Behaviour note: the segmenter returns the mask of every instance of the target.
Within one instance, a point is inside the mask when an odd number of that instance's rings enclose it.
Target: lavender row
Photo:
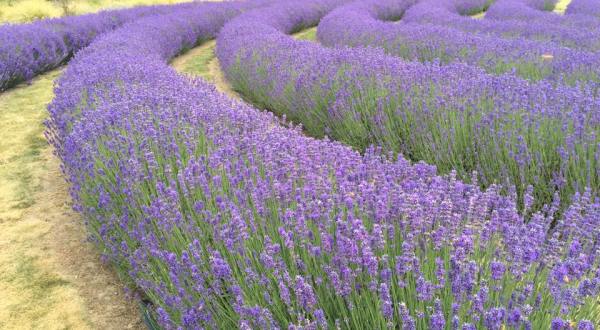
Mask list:
[[[544,20],[551,21],[556,19],[560,20],[560,16],[551,13],[555,6],[558,0],[497,0],[487,9],[485,17],[497,20],[499,19],[510,20]]]
[[[453,13],[450,16],[460,15],[464,17],[468,14],[471,7],[477,8],[478,4],[484,1],[486,8],[483,23],[501,23],[502,20],[515,24],[526,21],[532,25],[529,29],[525,29],[520,25],[514,26],[512,33],[507,34],[519,37],[526,35],[532,36],[535,39],[551,37],[556,37],[555,34],[563,32],[576,32],[576,29],[571,31],[562,29],[567,28],[586,28],[591,33],[597,33],[597,29],[600,22],[597,18],[587,15],[565,16],[552,12],[560,0],[497,0],[493,1],[479,0],[443,0],[437,3],[432,1],[427,0],[422,3],[427,6],[435,5],[439,6],[446,7],[447,13]],[[484,32],[499,33],[504,34],[511,31],[502,31],[508,26],[501,24],[495,29],[501,28],[495,32],[493,26],[484,24],[482,26]],[[535,33],[543,33],[540,35],[534,34],[530,34],[531,30],[539,30]],[[546,32],[539,31],[540,27],[546,27]],[[593,28],[596,32],[588,29]],[[569,42],[568,35],[566,41]]]
[[[503,11],[501,9],[506,0],[496,2],[488,9],[484,19],[477,20],[467,16],[474,0],[462,1],[448,1],[424,0],[411,7],[402,18],[403,22],[426,23],[463,30],[467,32],[500,37],[506,39],[512,38],[529,39],[536,41],[547,41],[574,49],[588,51],[597,51],[600,47],[600,22],[597,17],[582,14],[564,15],[565,16],[541,12],[518,2],[510,1],[508,5],[512,4],[508,17],[529,17],[525,19],[490,19],[490,11],[495,11],[498,18]],[[498,10],[494,10],[495,5]]]
[[[99,13],[53,19],[47,19],[27,24],[8,24],[0,25],[0,91],[5,90],[20,82],[28,80],[38,74],[57,67],[65,63],[77,51],[90,44],[97,36],[120,27],[124,24],[146,16],[166,13],[176,8],[190,8],[193,4],[174,6],[153,6],[119,10],[104,11]]]
[[[173,242],[174,234],[196,224],[189,221],[186,226],[168,227],[177,220],[166,214],[163,204],[169,198],[162,187],[173,189],[172,180],[159,173],[165,169],[164,157],[176,150],[178,157],[190,157],[177,152],[176,141],[201,150],[203,141],[198,139],[204,132],[203,123],[213,122],[213,118],[207,118],[207,109],[233,107],[232,102],[224,99],[207,85],[181,78],[165,64],[167,60],[204,40],[213,38],[226,21],[246,10],[267,2],[254,1],[246,3],[206,4],[174,10],[171,14],[152,16],[126,25],[122,28],[101,37],[77,54],[57,83],[55,99],[49,107],[51,116],[48,124],[47,137],[56,148],[69,182],[76,209],[83,214],[92,239],[98,246],[107,260],[111,261],[140,298],[151,303],[153,316],[159,320],[164,328],[173,328],[173,321],[191,328],[195,325],[216,323],[199,318],[207,314],[198,305],[201,301],[198,297],[178,296],[182,291],[162,292],[175,284],[166,272],[174,274],[183,271],[187,272],[187,281],[200,287],[203,282],[189,276],[192,269],[165,268],[173,253],[178,252],[178,258],[191,242]],[[184,161],[188,172],[193,164],[202,165],[204,153],[196,153],[192,162]],[[193,299],[194,306],[173,305],[183,299]],[[190,229],[189,239],[203,239],[198,234],[199,229]],[[183,205],[171,204],[173,214],[183,211]],[[154,227],[158,222],[165,226]]]
[[[380,47],[388,54],[399,56],[408,61],[434,62],[438,61],[442,64],[460,62],[481,67],[492,74],[514,73],[524,78],[536,81],[543,79],[571,85],[589,85],[588,88],[597,89],[600,78],[600,56],[595,52],[578,51],[550,42],[541,42],[518,38],[504,39],[494,36],[474,34],[452,28],[426,23],[422,24],[416,23],[390,22],[384,21],[391,17],[401,17],[413,1],[390,1],[376,2],[372,1],[353,4],[336,10],[319,23],[318,38],[325,46],[333,47],[345,45],[350,47],[363,46]],[[476,9],[481,7],[476,2]]]
[[[597,1],[593,0],[572,0],[567,8],[566,13],[568,15],[576,15],[580,14],[591,15],[598,17],[600,17],[600,5]]]
[[[497,330],[502,324],[539,328],[575,324],[581,329],[593,329],[598,320],[594,307],[600,287],[597,244],[600,204],[588,194],[581,195],[557,227],[549,231],[550,218],[538,213],[527,223],[518,214],[514,200],[499,195],[496,186],[484,191],[451,177],[439,177],[432,166],[391,159],[373,149],[362,155],[336,142],[308,138],[296,127],[288,127],[274,116],[229,99],[205,83],[177,76],[164,62],[196,41],[214,36],[222,23],[239,12],[240,4],[214,4],[177,13],[143,19],[102,37],[75,57],[58,83],[48,133],[63,161],[77,209],[84,214],[93,239],[142,296],[153,303],[154,316],[163,328],[261,328],[265,329],[298,328],[443,328],[445,324],[466,329],[485,326]],[[340,2],[332,0],[280,4],[239,16],[242,21],[276,22],[279,26],[290,30],[315,22]]]
[[[510,75],[492,76],[477,68],[458,63],[441,66],[435,63],[407,62],[374,49],[344,48],[328,49],[316,44],[294,40],[283,34],[287,30],[259,23],[258,20],[237,20],[225,28],[218,41],[217,54],[230,81],[243,95],[256,104],[302,124],[308,133],[314,136],[329,136],[362,150],[373,144],[401,153],[413,160],[422,160],[434,165],[444,174],[454,170],[466,181],[477,171],[479,184],[485,187],[495,183],[515,186],[520,205],[524,205],[525,192],[533,187],[536,211],[559,197],[562,207],[566,206],[575,191],[583,191],[589,186],[596,195],[600,186],[600,114],[598,110],[600,102],[593,89],[570,87],[543,81],[534,84]],[[240,31],[257,31],[248,34]]]

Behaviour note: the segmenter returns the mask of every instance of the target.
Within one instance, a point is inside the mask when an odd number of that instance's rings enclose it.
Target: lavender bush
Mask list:
[[[407,10],[402,18],[402,22],[413,23],[428,23],[445,27],[449,27],[472,33],[495,36],[507,39],[514,38],[541,41],[547,41],[577,50],[597,51],[600,47],[600,22],[597,18],[587,15],[560,15],[545,13],[522,4],[512,7],[506,18],[512,17],[512,19],[500,19],[502,11],[491,8],[502,5],[503,1],[497,1],[488,10],[484,19],[478,20],[468,17],[470,6],[481,2],[481,0],[452,1],[442,0],[422,0]],[[514,17],[523,17],[526,19],[514,19]],[[489,19],[495,15],[498,19]],[[495,14],[490,15],[490,11],[495,11]],[[515,4],[514,0],[510,3]]]
[[[547,19],[548,17],[547,11],[552,11],[559,0],[498,0],[491,5],[486,12],[486,17],[494,19],[524,20]]]
[[[330,47],[349,46],[353,47],[360,46],[381,47],[386,53],[398,56],[410,61],[415,60],[426,62],[438,61],[443,64],[460,62],[484,68],[488,73],[499,74],[513,72],[520,76],[534,81],[544,79],[559,83],[578,84],[583,88],[597,89],[600,78],[600,56],[595,52],[575,50],[550,42],[542,42],[519,38],[503,39],[496,36],[469,33],[462,30],[427,23],[421,24],[417,23],[387,22],[390,18],[401,17],[413,1],[396,1],[367,1],[354,3],[338,9],[328,15],[319,23],[318,38],[325,45]],[[470,9],[463,1],[462,12],[474,12],[483,6],[477,0]]]
[[[98,35],[115,29],[126,23],[148,15],[166,13],[175,8],[183,8],[193,6],[189,4],[175,6],[157,6],[139,7],[130,9],[103,11],[99,13],[53,19],[48,19],[26,24],[8,24],[0,25],[0,92],[18,83],[31,79],[36,75],[64,64],[77,51],[90,44]]]
[[[525,191],[533,188],[534,212],[555,201],[566,207],[575,191],[583,192],[588,186],[596,196],[600,185],[600,114],[597,110],[600,101],[593,89],[573,87],[542,81],[534,84],[510,75],[491,76],[477,68],[459,63],[442,66],[436,63],[407,62],[373,49],[343,48],[328,49],[316,44],[294,40],[283,33],[292,30],[260,12],[257,18],[236,19],[225,27],[218,39],[217,54],[230,81],[249,100],[303,125],[309,134],[319,137],[327,135],[362,150],[373,144],[437,166],[443,174],[455,170],[461,179],[467,180],[477,171],[477,180],[484,188],[494,183],[516,188],[520,207],[525,207]]]
[[[600,5],[597,1],[591,0],[572,0],[567,8],[566,13],[568,15],[592,15],[600,18]]]
[[[514,199],[500,196],[495,185],[484,191],[456,179],[454,175],[439,177],[431,165],[410,163],[372,148],[362,155],[337,142],[313,139],[272,115],[227,98],[202,81],[180,77],[165,64],[171,57],[201,40],[215,36],[221,25],[249,5],[234,3],[200,5],[191,9],[139,20],[102,37],[77,54],[58,83],[48,133],[62,159],[77,209],[84,214],[94,240],[143,298],[151,303],[152,314],[163,328],[321,329],[330,328],[485,328],[498,329],[504,327],[593,329],[600,319],[597,308],[600,279],[598,252],[600,202],[588,192],[574,197],[574,202],[554,228],[549,228],[552,216],[536,212],[528,223],[518,213]],[[286,2],[240,15],[238,20],[250,22],[263,18],[261,30],[237,30],[241,35],[269,31],[268,22],[288,31],[314,23],[341,1]],[[226,36],[241,23],[232,23],[221,35]]]

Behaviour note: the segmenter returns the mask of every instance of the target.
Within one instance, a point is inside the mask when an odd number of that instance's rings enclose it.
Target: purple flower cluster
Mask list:
[[[533,80],[547,79],[556,82],[585,85],[580,87],[597,89],[600,81],[600,56],[595,52],[570,49],[552,42],[531,40],[523,38],[514,38],[504,39],[494,35],[474,34],[463,30],[427,23],[409,22],[385,22],[387,20],[402,16],[414,1],[367,1],[357,2],[340,8],[328,15],[319,23],[318,34],[319,41],[328,47],[351,46],[367,46],[383,48],[386,53],[412,61],[449,63],[460,62],[481,67],[490,73],[499,74],[513,72],[522,77]],[[432,6],[443,6],[442,1],[433,3]],[[481,4],[476,1],[473,8],[480,8]],[[464,2],[462,11],[468,11]],[[496,3],[492,8],[499,7]]]
[[[536,212],[527,223],[519,213],[514,199],[500,195],[497,185],[484,190],[456,179],[456,175],[438,176],[434,167],[397,158],[370,147],[363,155],[340,143],[306,137],[299,128],[272,115],[226,97],[205,82],[177,75],[166,62],[183,50],[216,35],[222,25],[239,14],[221,33],[220,53],[231,32],[247,36],[291,30],[315,23],[342,1],[314,0],[284,2],[238,14],[263,2],[202,4],[168,14],[141,19],[102,36],[76,55],[58,82],[47,134],[62,159],[76,207],[84,215],[93,240],[140,296],[150,303],[152,317],[165,329],[217,328],[222,329],[304,329],[463,328],[512,326],[530,328],[547,328],[559,321],[585,328],[600,321],[595,307],[600,292],[599,241],[600,202],[589,191],[577,196],[555,227],[551,229],[552,216]],[[253,23],[251,29],[237,21]]]
[[[497,0],[486,11],[486,18],[497,19],[520,20],[527,20],[546,19],[549,17],[547,11],[551,11],[559,0]]]
[[[600,49],[600,22],[597,17],[586,15],[560,15],[545,13],[530,5],[524,0],[497,0],[486,11],[485,19],[477,20],[468,16],[471,12],[468,8],[476,8],[481,5],[482,0],[457,0],[453,1],[441,0],[422,0],[406,11],[402,18],[403,22],[412,23],[428,23],[484,35],[500,37],[504,39],[521,38],[539,41],[547,41],[574,49],[593,51]],[[523,19],[515,19],[519,16]],[[597,8],[598,3],[594,2]]]
[[[566,13],[568,15],[576,15],[580,14],[585,15],[592,15],[600,18],[600,6],[597,1],[593,0],[572,0],[567,8]]]
[[[8,24],[0,25],[0,92],[20,82],[28,80],[38,74],[57,67],[69,60],[74,53],[91,43],[97,36],[120,27],[124,24],[146,16],[167,13],[177,8],[191,7],[190,4],[174,6],[152,6],[118,10],[103,11],[99,13],[52,19],[46,19],[26,24]]]
[[[497,183],[504,184],[507,191],[515,188],[521,208],[532,195],[527,193],[529,185],[533,187],[533,212],[544,208],[548,214],[556,211],[548,204],[558,202],[560,211],[564,209],[575,191],[583,192],[588,186],[596,196],[600,185],[600,101],[594,89],[558,84],[545,80],[533,83],[510,74],[490,75],[476,67],[460,63],[447,64],[411,62],[387,55],[378,49],[360,48],[325,48],[318,44],[295,40],[285,34],[294,28],[280,24],[280,18],[274,19],[256,14],[226,24],[217,42],[217,55],[230,82],[250,101],[302,125],[309,134],[319,137],[327,135],[361,150],[375,144],[417,161],[422,160],[437,167],[443,174],[455,170],[461,179],[468,181],[476,171],[476,180],[484,187]],[[412,0],[395,2],[399,12]]]

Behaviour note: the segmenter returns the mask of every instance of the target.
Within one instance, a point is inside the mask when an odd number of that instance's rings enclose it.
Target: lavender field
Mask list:
[[[159,329],[600,329],[600,0],[251,0],[142,7],[0,26],[0,90],[9,93],[59,67],[64,69],[54,83],[54,96],[45,113],[43,146],[49,144],[60,163],[72,206],[101,260],[111,267],[139,310],[139,326]],[[13,311],[0,314],[0,328],[19,328]],[[90,328],[123,328],[128,323],[107,322],[86,324]],[[0,248],[11,250],[12,239],[2,239]],[[0,277],[0,282],[14,283],[10,276]]]

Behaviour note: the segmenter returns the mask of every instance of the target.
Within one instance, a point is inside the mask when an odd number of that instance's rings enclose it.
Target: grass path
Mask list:
[[[295,38],[299,40],[316,41],[317,39],[316,35],[317,31],[317,27],[313,27],[311,28],[305,29],[296,33],[292,35]]]
[[[231,97],[240,100],[240,95],[235,92],[230,84],[226,80],[224,75],[220,67],[219,61],[215,53],[216,41],[212,40],[203,43],[199,46],[188,51],[172,60],[171,65],[175,70],[190,77],[202,77],[207,81],[215,85],[216,89],[221,92],[226,94]]]
[[[129,329],[142,328],[138,310],[132,302],[126,299],[122,286],[112,271],[102,264],[99,255],[91,244],[87,243],[83,221],[69,206],[68,187],[60,171],[60,162],[53,154],[43,135],[43,121],[47,117],[46,104],[51,101],[53,82],[61,73],[57,70],[38,77],[29,85],[21,85],[0,95],[0,192],[0,329]]]
[[[568,6],[572,0],[559,0],[556,4],[553,10],[555,13],[564,14]]]
[[[486,12],[485,11],[481,11],[483,12],[480,12],[470,16],[471,18],[476,19],[483,19],[485,16]]]
[[[219,61],[215,53],[216,42],[214,40],[203,43],[199,46],[192,49],[172,60],[171,66],[177,71],[191,77],[201,77],[209,82],[214,84],[217,90],[237,100],[242,100],[242,98],[232,87],[227,81],[220,67]],[[316,27],[312,27],[293,34],[294,38],[301,40],[316,41]]]

